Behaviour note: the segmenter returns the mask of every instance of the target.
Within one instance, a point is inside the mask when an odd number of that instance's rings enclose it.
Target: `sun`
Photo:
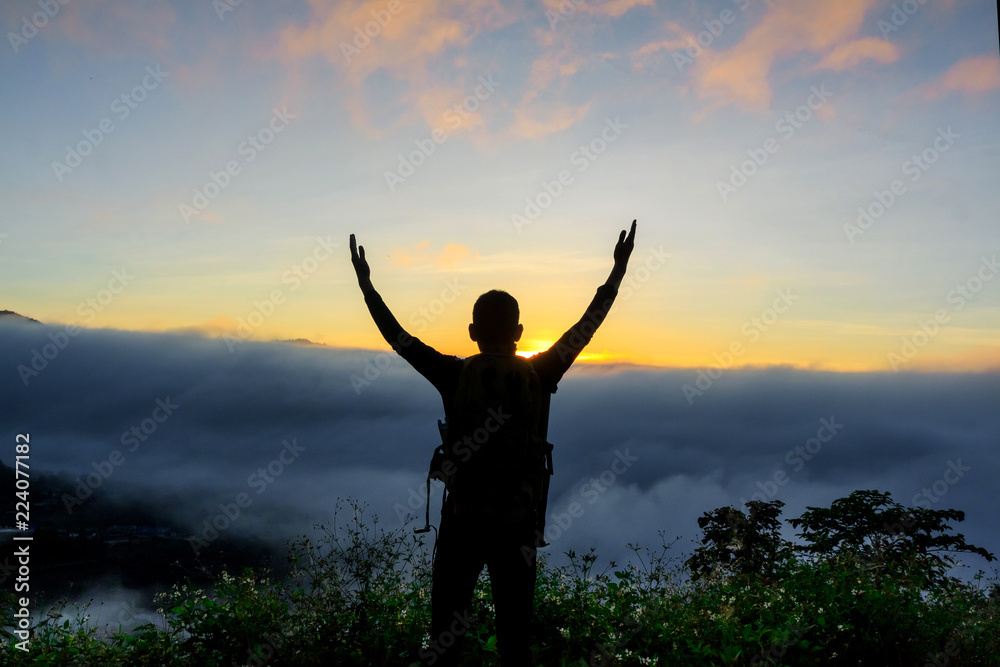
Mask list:
[[[525,342],[525,348],[516,350],[516,355],[525,358],[529,358],[539,353],[549,349],[553,345],[553,341],[530,340]]]
[[[525,341],[524,349],[519,349],[515,352],[517,356],[524,358],[529,358],[534,356],[551,348],[555,341],[539,340]],[[613,361],[612,355],[605,352],[589,352],[585,350],[576,357],[576,361],[593,362],[597,363]]]

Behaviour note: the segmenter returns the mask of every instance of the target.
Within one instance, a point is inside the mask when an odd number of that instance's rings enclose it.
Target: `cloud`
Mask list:
[[[765,14],[739,41],[726,49],[714,50],[712,43],[698,47],[699,52],[691,67],[691,80],[698,97],[709,102],[711,108],[734,104],[744,109],[755,110],[770,107],[773,93],[770,77],[775,66],[791,63],[803,71],[810,67],[805,62],[821,55],[819,68],[841,70],[854,67],[865,61],[892,62],[899,57],[895,46],[881,40],[869,38],[856,39],[866,15],[877,3],[873,0],[845,0],[837,3],[770,3]],[[665,49],[675,51],[696,44],[695,36],[676,22],[667,22],[663,30],[669,37],[652,41],[633,51],[632,57],[637,67],[642,68],[653,53]],[[809,56],[799,65],[796,59],[804,55]]]
[[[177,20],[177,13],[169,3],[142,4],[118,2],[114,0],[97,0],[93,2],[66,4],[52,20],[54,30],[50,33],[53,37],[107,56],[129,57],[152,52],[163,55],[172,51],[172,38],[170,32]],[[109,35],[115,36],[112,40]]]
[[[601,2],[587,3],[583,5],[586,11],[595,14],[613,17],[620,17],[631,9],[642,6],[651,7],[655,7],[655,0],[605,0]]]
[[[515,121],[508,130],[508,134],[514,138],[523,139],[540,139],[567,129],[585,117],[591,105],[587,103],[579,106],[555,105],[543,111],[535,109],[528,110],[526,105],[514,110]]]
[[[404,2],[397,14],[387,14],[385,1],[328,3],[312,0],[307,24],[283,26],[276,40],[272,56],[287,67],[292,81],[305,75],[309,61],[318,58],[335,67],[337,87],[353,124],[376,138],[393,127],[422,120],[429,128],[446,127],[469,133],[469,138],[480,148],[489,148],[509,139],[537,139],[566,130],[584,117],[592,105],[587,101],[567,103],[561,99],[572,79],[595,59],[609,56],[593,53],[576,43],[576,36],[592,33],[594,22],[618,19],[635,7],[653,6],[652,0],[613,0],[609,2],[573,4],[572,12],[563,17],[558,30],[534,29],[536,44],[528,44],[530,68],[526,79],[511,73],[498,73],[495,57],[484,49],[486,36],[519,23],[534,24],[544,17],[534,8],[485,0],[470,3],[426,2]],[[457,128],[445,115],[475,91],[481,77],[498,76],[503,87],[497,97],[464,116]],[[548,12],[559,12],[564,5],[547,1]]]
[[[417,243],[413,251],[401,250],[392,251],[391,259],[392,263],[397,266],[410,267],[415,265],[430,264],[436,267],[451,270],[468,258],[477,259],[481,258],[478,251],[471,251],[465,246],[461,244],[446,244],[435,254],[429,252],[430,241],[425,241]]]
[[[589,101],[576,105],[570,105],[557,101],[565,91],[571,78],[587,65],[589,58],[578,51],[565,36],[557,36],[551,31],[537,29],[536,34],[544,50],[531,64],[527,85],[518,105],[512,111],[515,120],[506,130],[506,134],[515,139],[538,139],[567,129],[584,117],[591,106]]]
[[[566,17],[578,11],[580,13],[617,18],[634,8],[643,6],[650,7],[655,7],[655,0],[598,0],[584,2],[580,0],[575,2],[564,0],[544,0],[543,4],[548,12],[565,13]]]
[[[562,103],[562,97],[574,76],[593,62],[617,58],[615,54],[597,53],[579,43],[579,36],[589,37],[593,33],[595,20],[605,22],[609,18],[618,19],[633,8],[644,6],[655,7],[653,0],[610,0],[603,2],[568,3],[561,0],[547,0],[545,4],[549,29],[535,29],[534,34],[541,51],[531,64],[528,83],[518,105],[512,111],[515,120],[505,131],[505,135],[515,139],[538,139],[564,131],[584,118],[592,105],[591,101],[574,104]],[[576,12],[594,17],[589,21]]]
[[[923,98],[933,100],[940,99],[954,93],[958,93],[967,96],[976,96],[985,94],[1000,88],[1000,59],[995,55],[984,55],[963,59],[948,69],[944,74],[922,87],[920,91]]]
[[[476,34],[496,30],[511,23],[515,16],[500,3],[488,0],[457,4],[436,0],[400,3],[398,13],[390,13],[386,2],[377,0],[360,2],[329,2],[310,0],[311,13],[306,26],[288,25],[280,31],[275,56],[288,67],[297,69],[314,57],[322,58],[337,69],[353,124],[377,136],[382,131],[372,120],[377,114],[376,104],[406,103],[409,108],[399,121],[404,122],[420,117],[433,128],[446,108],[440,99],[453,103],[468,95],[478,76],[491,73],[461,57]],[[393,78],[395,100],[368,99],[365,86],[376,73]],[[442,83],[439,71],[443,65],[449,73],[447,83]],[[446,67],[450,57],[453,63],[466,62],[462,67]]]
[[[25,387],[16,371],[62,331],[60,327],[0,325],[0,391],[5,439],[27,429],[41,446],[32,451],[33,471],[63,471],[72,479],[87,474],[117,449],[124,457],[105,487],[156,498],[172,494],[181,500],[164,505],[166,515],[192,531],[242,491],[254,500],[229,531],[274,540],[308,532],[313,522],[328,520],[337,496],[363,498],[385,520],[398,526],[398,510],[422,515],[424,479],[444,405],[431,385],[393,353],[246,342],[230,353],[224,342],[199,336],[86,330],[70,340]],[[596,546],[603,558],[627,558],[626,542],[658,544],[657,531],[682,536],[690,549],[700,513],[753,498],[784,500],[788,518],[861,488],[887,490],[902,504],[965,510],[968,520],[957,528],[974,544],[1000,551],[993,525],[1000,503],[989,485],[1000,473],[1000,455],[994,446],[1000,433],[994,398],[1000,393],[1000,373],[831,373],[782,369],[728,370],[689,405],[682,387],[705,383],[691,370],[578,365],[564,378],[553,400],[549,436],[555,444],[555,471],[549,505],[552,515],[564,517],[574,501],[585,511],[557,534],[549,555]],[[257,493],[252,477],[279,459],[287,441],[294,439],[302,452]],[[128,435],[153,417],[159,399],[179,406],[130,452]],[[959,479],[941,483],[951,461],[967,468]],[[823,424],[841,425],[831,433]]]
[[[178,329],[175,333],[188,334],[197,334],[210,337],[232,336],[237,331],[238,323],[230,317],[221,315],[211,320]]]
[[[661,40],[648,43],[633,52],[633,57],[642,58],[661,50],[667,50],[674,51],[688,48],[697,43],[696,34],[687,30],[677,22],[670,21],[665,24],[665,32],[677,36]]]
[[[839,45],[826,55],[816,67],[818,69],[829,69],[840,71],[855,67],[865,60],[874,60],[880,63],[886,63],[895,62],[899,57],[899,50],[894,44],[878,38],[864,38]]]

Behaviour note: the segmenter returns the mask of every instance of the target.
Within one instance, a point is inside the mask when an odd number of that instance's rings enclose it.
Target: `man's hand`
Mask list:
[[[623,273],[634,247],[634,241],[636,229],[636,220],[633,220],[630,230],[626,238],[626,231],[622,229],[614,251],[614,255],[615,269],[620,267]]]
[[[349,242],[351,253],[351,258],[364,299],[375,323],[386,342],[399,353],[402,346],[408,345],[410,338],[393,315],[375,289],[370,279],[370,268],[365,258],[365,252],[363,246],[358,246],[354,234],[351,234]]]
[[[358,246],[356,240],[355,235],[351,233],[349,242],[351,253],[351,259],[360,285],[363,289],[367,283],[370,285],[370,268],[365,258],[365,252],[363,246]]]

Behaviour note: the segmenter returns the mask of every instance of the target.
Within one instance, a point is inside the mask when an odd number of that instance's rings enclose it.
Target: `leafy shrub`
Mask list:
[[[749,514],[729,507],[705,514],[699,522],[705,535],[694,556],[679,564],[664,539],[655,551],[631,545],[634,562],[601,566],[597,554],[568,552],[569,564],[552,568],[543,556],[539,561],[533,643],[537,664],[549,666],[796,665],[1000,665],[1000,588],[994,579],[986,586],[981,573],[969,584],[947,576],[940,548],[993,556],[949,534],[948,521],[964,518],[948,512],[926,514],[897,507],[884,493],[858,492],[823,511],[811,508],[792,524],[802,528],[805,544],[793,546],[779,538],[780,502],[748,504]],[[405,526],[388,531],[358,503],[339,505],[332,527],[317,526],[318,537],[303,537],[290,545],[292,572],[277,582],[266,572],[246,570],[237,575],[221,574],[209,589],[180,585],[158,597],[165,624],[102,636],[87,623],[86,604],[72,622],[56,610],[35,626],[29,653],[11,649],[13,636],[4,629],[0,665],[415,665],[428,641],[430,568],[428,548]],[[466,635],[463,665],[498,665],[492,599],[486,577],[481,577],[474,592],[473,616],[478,620]],[[896,548],[869,550],[890,517],[915,518],[924,535]],[[8,624],[13,610],[8,596],[1,600]]]

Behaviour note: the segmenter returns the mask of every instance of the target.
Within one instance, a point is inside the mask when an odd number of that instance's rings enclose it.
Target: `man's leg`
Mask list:
[[[509,528],[494,545],[487,561],[496,613],[497,638],[502,667],[527,667],[533,664],[530,649],[530,633],[533,611],[536,574],[536,556],[534,546],[534,523],[525,523]]]
[[[420,656],[424,664],[445,667],[457,665],[460,652],[461,640],[471,624],[471,602],[476,582],[484,565],[483,554],[475,526],[447,512],[442,517],[436,554],[432,576],[432,616],[429,648],[421,651]]]

